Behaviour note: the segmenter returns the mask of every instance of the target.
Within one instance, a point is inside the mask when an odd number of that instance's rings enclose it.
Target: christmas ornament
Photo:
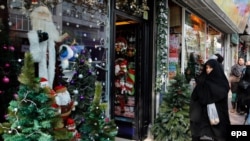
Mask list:
[[[4,50],[7,50],[8,48],[5,44],[3,47]]]
[[[58,109],[58,111],[61,115],[64,120],[66,120],[70,114],[72,110],[74,110],[75,107],[74,102],[75,101],[71,100],[70,94],[65,86],[59,85],[61,86],[56,86],[55,89],[56,94],[55,98],[55,102],[56,102],[53,106],[53,107]]]
[[[3,83],[9,83],[10,81],[8,77],[6,76],[4,76],[3,80],[2,78]]]
[[[11,46],[9,48],[10,51],[14,52],[15,51],[15,47]]]
[[[80,92],[77,90],[73,90],[73,91],[74,94],[78,94]]]
[[[5,65],[6,68],[10,67],[10,65],[11,64],[7,63]]]
[[[126,80],[126,82],[125,86],[128,93],[128,94],[133,95],[134,94],[134,90],[135,76],[135,69],[129,69],[128,72]]]
[[[84,75],[80,74],[79,73],[78,78],[82,79],[84,77],[82,76]]]
[[[40,78],[40,87],[43,88],[48,86],[48,80],[45,78]]]
[[[69,67],[69,59],[71,59],[74,55],[74,53],[70,46],[69,46],[65,44],[64,44],[60,46],[59,49],[59,56],[61,61],[61,65],[63,69],[65,69]]]
[[[38,4],[38,0],[32,0],[32,4],[34,5]]]

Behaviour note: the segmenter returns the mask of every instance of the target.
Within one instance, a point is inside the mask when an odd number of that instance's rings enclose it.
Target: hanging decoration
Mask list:
[[[11,0],[10,4],[12,8],[16,8],[26,11],[23,13],[27,12],[32,11],[35,7],[43,5],[43,6],[47,6],[49,8],[53,8],[57,5],[64,2],[71,3],[79,6],[83,6],[86,7],[86,5],[88,9],[93,9],[93,5],[94,7],[98,7],[98,9],[104,10],[107,6],[107,0]]]
[[[159,0],[158,3],[158,7],[157,28],[157,68],[156,87],[156,92],[159,93],[161,92],[165,84],[168,72],[167,69],[168,71],[168,33],[168,9],[166,5],[167,2],[164,0]]]
[[[140,4],[138,0],[126,0],[128,1],[121,0],[117,0],[115,5],[116,7],[116,9],[124,11],[132,14],[136,16],[143,16],[145,20],[146,18],[147,20],[147,16],[146,16],[149,9],[148,5],[147,4],[147,0],[142,0]]]

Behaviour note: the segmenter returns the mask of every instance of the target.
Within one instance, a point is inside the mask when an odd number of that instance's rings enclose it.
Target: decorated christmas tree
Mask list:
[[[0,108],[0,122],[2,122],[6,121],[5,118],[5,114],[7,114],[7,110],[9,102],[13,99],[15,94],[16,94],[19,83],[17,80],[17,77],[20,71],[21,66],[21,62],[18,62],[18,60],[16,54],[16,48],[10,44],[9,35],[9,27],[8,23],[9,21],[8,14],[7,1],[0,1],[0,7],[1,5],[0,12],[0,38],[1,36],[0,43],[0,58],[1,56],[0,63]]]
[[[78,103],[75,107],[75,111],[72,111],[71,116],[75,121],[76,123],[77,128],[82,124],[84,117],[85,113],[90,105],[92,100],[93,100],[94,95],[95,87],[96,76],[95,71],[91,64],[89,52],[85,49],[79,49],[79,46],[74,46],[76,47],[71,47],[75,50],[74,52],[78,54],[75,58],[71,59],[71,64],[72,64],[71,68],[73,69],[74,73],[72,78],[67,86],[69,92],[72,96],[72,99]],[[78,48],[78,51],[76,51],[76,48]]]
[[[4,134],[2,135],[5,141],[47,141],[64,140],[68,140],[72,137],[72,133],[69,133],[67,129],[63,128],[62,119],[56,110],[51,106],[54,101],[54,97],[50,90],[46,87],[40,87],[40,79],[35,78],[35,74],[34,63],[31,54],[27,53],[25,55],[24,65],[22,69],[21,73],[18,78],[20,84],[17,98],[9,103],[8,114],[6,118],[9,122],[1,123],[0,126],[0,133]]]
[[[105,116],[105,111],[106,105],[105,103],[101,103],[101,100],[102,86],[100,82],[96,82],[94,98],[88,110],[85,114],[85,118],[83,123],[79,128],[79,130],[82,135],[82,137],[83,141],[114,141],[114,139],[117,134],[118,129],[114,121]]]
[[[170,80],[170,83],[168,87],[168,91],[163,95],[161,104],[160,105],[159,113],[158,113],[151,130],[153,134],[156,141],[187,141],[191,140],[191,136],[189,128],[190,127],[189,114],[189,109],[190,97],[191,93],[189,84],[186,81],[184,75],[182,75],[178,73],[177,76],[175,76],[173,80]]]

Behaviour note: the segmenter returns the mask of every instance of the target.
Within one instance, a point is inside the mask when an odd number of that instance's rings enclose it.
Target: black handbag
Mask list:
[[[240,80],[239,84],[238,85],[239,87],[243,89],[247,89],[248,87],[249,85],[250,87],[250,83],[249,82],[244,80]]]

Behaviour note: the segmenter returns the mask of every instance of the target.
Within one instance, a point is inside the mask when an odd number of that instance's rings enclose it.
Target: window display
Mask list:
[[[134,110],[135,106],[135,90],[136,68],[135,64],[136,46],[136,38],[134,32],[135,29],[125,30],[122,29],[129,29],[123,27],[118,33],[115,44],[115,91],[116,95],[115,106],[115,115],[119,117],[127,117],[125,118],[120,118],[123,120],[134,121],[130,119],[135,118],[135,114]]]

